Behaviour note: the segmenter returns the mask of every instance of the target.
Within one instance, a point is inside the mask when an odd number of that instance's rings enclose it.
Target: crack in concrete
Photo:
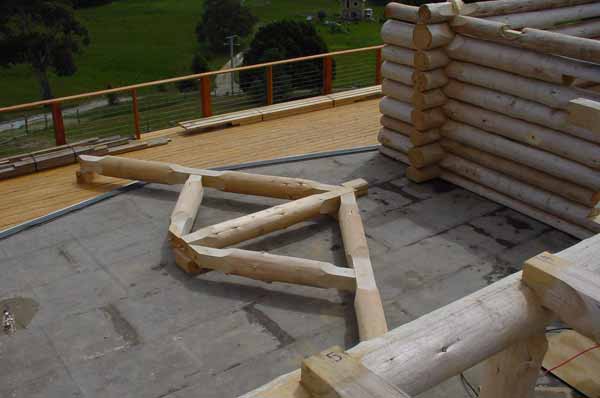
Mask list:
[[[295,342],[294,338],[284,330],[272,319],[265,313],[255,307],[256,303],[252,303],[241,308],[245,311],[250,324],[251,323],[259,324],[261,326],[278,340],[279,344],[278,348],[286,347]]]

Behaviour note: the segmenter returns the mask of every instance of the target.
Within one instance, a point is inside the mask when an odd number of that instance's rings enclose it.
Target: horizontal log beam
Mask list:
[[[546,29],[562,23],[600,16],[600,3],[596,2],[592,3],[546,10],[537,10],[532,12],[514,13],[498,16],[494,16],[487,18],[490,20],[503,23],[508,25],[513,29],[531,28]]]
[[[408,136],[403,135],[400,133],[395,132],[384,127],[380,131],[378,137],[379,142],[386,146],[407,155],[413,146]]]
[[[442,49],[426,50],[428,51],[410,49],[389,44],[386,44],[382,50],[382,55],[384,60],[407,66],[413,67],[418,70],[426,71],[440,68],[448,64],[449,58]]]

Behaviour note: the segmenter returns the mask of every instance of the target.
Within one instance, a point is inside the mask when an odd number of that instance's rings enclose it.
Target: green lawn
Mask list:
[[[195,27],[200,17],[202,0],[121,0],[108,5],[77,11],[91,33],[92,43],[78,59],[79,70],[76,75],[69,77],[51,76],[51,83],[56,97],[103,89],[109,85],[118,86],[188,74],[192,56],[197,47],[195,36]],[[302,19],[323,9],[332,18],[339,10],[339,2],[332,0],[245,0],[247,4],[260,19],[261,24],[284,18]],[[0,69],[0,107],[38,100],[39,92],[37,83],[33,77],[30,67],[24,65],[8,69]],[[329,27],[321,25],[317,26],[332,51],[379,44],[380,22],[348,23],[346,33],[331,33]],[[226,61],[226,56],[220,56],[211,60],[211,66],[216,69]],[[382,14],[382,7],[374,7],[377,21]]]

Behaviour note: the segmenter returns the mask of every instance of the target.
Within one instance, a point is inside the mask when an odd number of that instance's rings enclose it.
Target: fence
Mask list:
[[[116,88],[60,98],[0,108],[0,156],[4,156],[41,149],[93,137],[106,137],[114,135],[141,137],[143,133],[173,127],[179,122],[334,92],[380,84],[381,45],[311,56],[227,69]]]

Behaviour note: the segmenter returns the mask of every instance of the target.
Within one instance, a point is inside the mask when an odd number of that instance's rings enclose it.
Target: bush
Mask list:
[[[203,54],[198,52],[194,55],[192,59],[191,70],[192,74],[197,74],[206,72],[210,70],[208,62],[206,58]],[[196,80],[186,80],[178,83],[177,86],[180,92],[184,92],[193,91],[198,89],[198,84]]]
[[[252,41],[249,48],[244,57],[244,65],[250,65],[311,55],[324,53],[328,52],[328,47],[313,25],[304,21],[277,21],[261,27]],[[313,89],[320,86],[323,78],[322,59],[297,63],[280,65],[273,68],[274,88],[274,95],[279,98],[295,90]],[[255,91],[264,90],[265,84],[265,73],[263,69],[259,69],[240,72],[240,87],[245,91]]]
[[[73,0],[73,7],[77,8],[81,8],[92,7],[107,4],[112,3],[113,0]]]
[[[226,50],[225,41],[227,36],[236,35],[244,37],[252,33],[254,27],[258,20],[251,12],[249,8],[241,4],[239,0],[206,0],[202,19],[196,28],[196,32],[199,43],[206,42],[211,50],[222,54]]]

